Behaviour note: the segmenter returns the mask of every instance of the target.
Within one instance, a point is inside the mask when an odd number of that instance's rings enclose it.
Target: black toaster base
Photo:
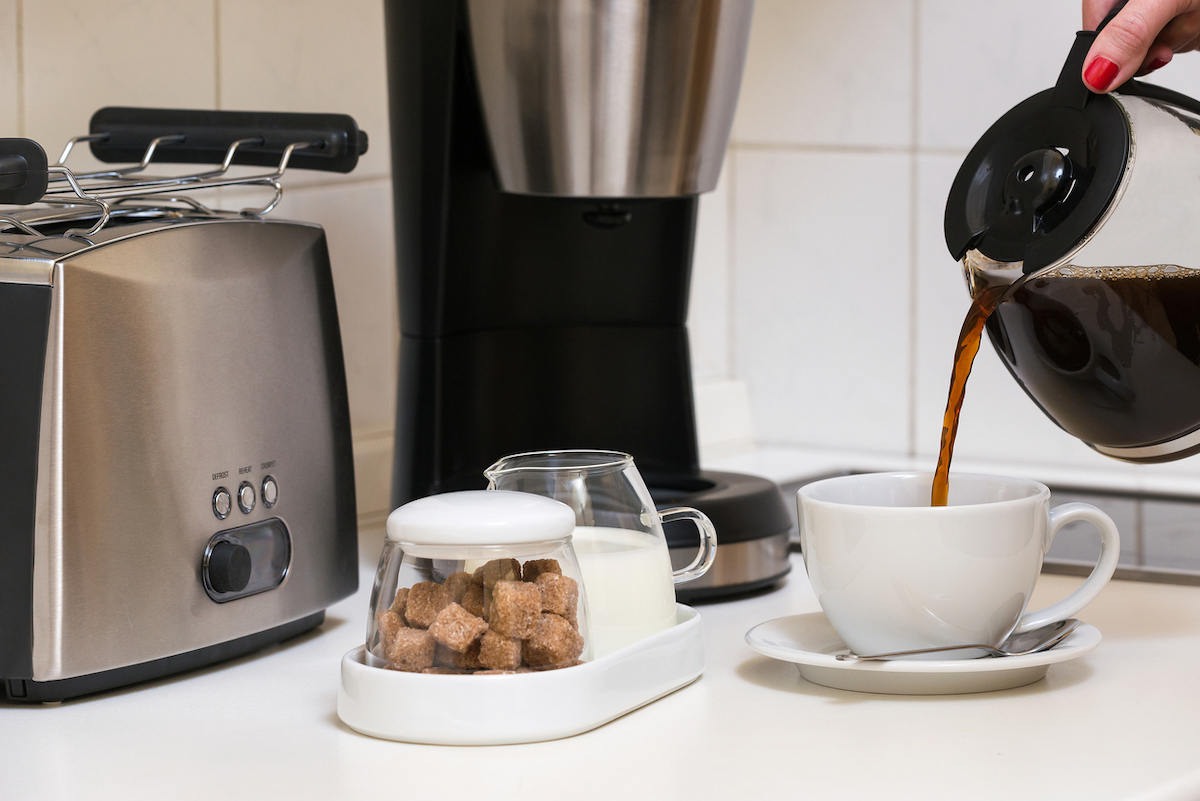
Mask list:
[[[54,702],[143,682],[186,671],[241,656],[263,647],[294,637],[321,624],[326,616],[324,610],[306,617],[244,637],[161,659],[67,679],[41,682],[24,679],[6,679],[0,682],[0,698],[14,702]]]

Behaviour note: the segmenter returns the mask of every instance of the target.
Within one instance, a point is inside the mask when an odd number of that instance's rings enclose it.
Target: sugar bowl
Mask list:
[[[501,491],[467,491],[435,495],[410,502],[394,511],[387,520],[387,532],[373,590],[366,642],[366,657],[373,666],[411,673],[462,675],[532,672],[573,667],[591,658],[584,593],[579,565],[570,542],[576,517],[568,505],[529,493]]]

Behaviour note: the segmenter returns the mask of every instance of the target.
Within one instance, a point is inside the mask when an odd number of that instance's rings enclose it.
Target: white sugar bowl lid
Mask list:
[[[388,541],[424,545],[460,545],[464,546],[522,544],[561,540],[570,536],[575,528],[575,512],[564,503],[531,493],[497,490],[481,490],[444,493],[414,500],[394,510],[388,517],[386,527]]]

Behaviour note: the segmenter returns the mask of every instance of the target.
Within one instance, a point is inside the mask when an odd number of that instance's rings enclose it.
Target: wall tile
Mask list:
[[[357,431],[386,428],[393,426],[397,355],[396,292],[390,182],[382,179],[367,182],[288,190],[273,216],[320,223],[325,228],[330,251],[346,366],[352,424]]]
[[[358,178],[390,175],[387,93],[382,3],[377,0],[345,0],[334,6],[320,0],[256,0],[252,2],[220,0],[220,102],[223,109],[347,113],[370,136],[370,147],[353,174]],[[338,180],[340,176],[318,173],[296,173],[293,185]]]
[[[1197,520],[1197,508],[1195,503],[1161,502],[1143,503],[1144,549],[1147,564],[1157,566],[1170,565],[1173,569],[1200,571],[1200,525]]]
[[[918,144],[923,147],[968,149],[996,119],[1019,101],[1054,84],[1082,20],[1079,1],[1049,2],[1038,0],[922,0],[918,14],[919,53],[918,58]]]
[[[1113,520],[1118,530],[1121,542],[1120,561],[1122,565],[1138,565],[1140,560],[1141,512],[1140,506],[1143,502],[1132,499],[1093,494],[1076,494],[1054,491],[1051,500],[1052,508],[1070,502],[1082,502],[1098,507]],[[1057,533],[1046,558],[1096,562],[1100,554],[1100,539],[1096,529],[1092,524],[1080,521],[1065,524]]]
[[[733,158],[731,152],[726,158],[725,168],[715,190],[702,196],[698,215],[689,306],[688,324],[693,376],[696,383],[727,378],[729,374],[730,321],[729,308],[730,297],[729,286],[729,189]]]
[[[874,146],[905,146],[911,143],[913,47],[913,0],[758,0],[734,133],[737,142]]]
[[[70,136],[86,133],[92,112],[106,105],[212,108],[215,104],[214,11],[212,0],[38,0],[23,2],[24,30],[25,135],[40,142],[54,161]],[[84,148],[78,148],[67,164],[78,170],[96,164]]]
[[[942,223],[947,192],[965,153],[951,156],[922,156],[918,162],[917,250],[918,264],[916,328],[916,452],[936,460],[955,345],[970,299],[963,283],[961,268],[950,256],[944,243]],[[1108,461],[1060,429],[1031,402],[1005,368],[988,340],[980,348],[966,391],[955,452],[957,457],[1093,466]]]
[[[15,137],[21,135],[18,102],[18,36],[17,0],[0,0],[0,137]]]
[[[748,382],[759,441],[904,451],[908,443],[909,361],[910,160],[903,155],[749,151],[738,151],[735,190],[735,286],[736,374]]]

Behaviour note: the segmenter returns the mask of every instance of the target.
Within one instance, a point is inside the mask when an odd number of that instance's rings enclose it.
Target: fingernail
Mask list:
[[[1084,71],[1084,81],[1097,92],[1103,92],[1107,90],[1119,71],[1118,65],[1103,57],[1096,57]]]
[[[1148,72],[1152,72],[1166,65],[1169,61],[1168,59],[1158,58],[1150,62],[1146,70]]]

